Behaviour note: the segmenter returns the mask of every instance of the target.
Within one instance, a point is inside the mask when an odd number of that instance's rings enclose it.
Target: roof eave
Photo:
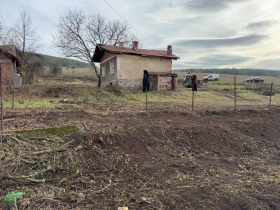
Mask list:
[[[101,45],[96,45],[95,52],[94,50],[94,55],[93,55],[91,60],[93,61],[91,62],[95,62],[100,63],[102,57],[104,53],[101,47],[99,46]]]
[[[94,54],[92,58],[92,62],[96,62],[100,63],[100,62],[105,51],[116,54],[122,54],[133,55],[145,57],[151,57],[158,58],[171,59],[176,60],[181,58],[174,55],[170,56],[167,55],[165,56],[150,55],[142,54],[136,51],[135,53],[131,52],[121,52],[104,48],[102,48],[102,45],[97,45],[95,49],[95,50]]]

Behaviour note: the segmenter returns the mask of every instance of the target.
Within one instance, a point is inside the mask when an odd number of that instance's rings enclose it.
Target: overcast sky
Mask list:
[[[50,54],[56,56],[61,56],[58,49],[55,49],[52,43],[52,34],[55,34],[55,26],[59,17],[65,10],[78,8],[83,10],[86,14],[95,14],[99,13],[111,19],[120,19],[124,18],[133,26],[132,30],[139,38],[142,47],[146,49],[166,49],[168,44],[172,45],[174,54],[181,58],[173,63],[173,69],[186,68],[210,68],[214,67],[219,68],[223,67],[280,69],[280,0],[105,0],[5,0],[1,1],[0,20],[6,26],[13,26],[21,12],[24,11],[32,18],[33,24],[41,39],[41,46],[40,53]],[[109,4],[120,14],[118,14],[107,4]]]

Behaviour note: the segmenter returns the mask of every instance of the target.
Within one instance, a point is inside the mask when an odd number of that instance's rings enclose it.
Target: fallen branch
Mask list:
[[[49,153],[61,152],[67,150],[64,148],[57,148],[59,149],[54,149],[40,151],[34,152],[30,155],[37,155]]]
[[[13,136],[10,136],[11,139],[15,141],[19,144],[22,144],[27,146],[31,146],[32,145],[22,140],[20,140]]]
[[[50,140],[48,138],[44,137],[32,137],[27,140],[39,140],[37,141],[44,140]]]
[[[109,184],[108,184],[104,187],[101,189],[97,191],[94,191],[94,193],[99,193],[103,191],[109,187],[111,186],[111,180],[109,180]]]
[[[11,179],[17,181],[33,182],[34,183],[44,183],[45,181],[44,179],[40,180],[31,178],[25,176],[19,177],[21,176],[13,176],[4,174],[0,174],[0,177],[4,179]]]
[[[88,130],[88,126],[83,122],[82,123],[84,126],[86,130]]]
[[[152,176],[147,182],[143,184],[143,186],[138,190],[141,191],[147,184],[148,183],[154,178]]]
[[[191,188],[193,186],[186,185],[184,186],[179,186],[174,189],[182,189],[187,188]]]

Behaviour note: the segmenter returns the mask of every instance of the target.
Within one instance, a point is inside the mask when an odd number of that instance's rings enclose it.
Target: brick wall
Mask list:
[[[9,82],[11,82],[13,79],[13,63],[11,62],[7,63],[7,62],[3,63],[0,63],[1,67],[2,75],[2,81],[6,83]]]

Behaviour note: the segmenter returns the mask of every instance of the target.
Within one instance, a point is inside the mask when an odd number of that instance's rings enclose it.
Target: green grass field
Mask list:
[[[66,73],[57,78],[42,78],[35,84],[31,87],[21,89],[16,92],[15,102],[14,107],[19,108],[54,107],[59,106],[81,104],[86,103],[90,104],[103,103],[130,103],[139,102],[141,103],[146,101],[146,96],[140,89],[131,91],[123,88],[114,91],[106,88],[97,88],[94,76],[90,77],[89,72],[80,73],[74,74]],[[234,100],[234,75],[221,75],[218,81],[210,81],[201,85],[195,93],[195,103],[203,105],[220,104],[221,106],[233,104]],[[271,83],[273,81],[273,92],[275,93],[272,97],[272,104],[278,104],[280,101],[280,86],[277,78],[271,77],[263,77],[266,81],[260,86],[247,86],[243,80],[247,77],[238,75],[236,88],[237,103],[247,104],[268,104],[270,97],[264,94],[264,92],[269,92]],[[192,92],[190,88],[185,88],[182,84],[183,73],[178,75],[178,87],[176,91],[159,92],[153,91],[148,93],[148,101],[159,103],[191,103],[192,99]],[[12,108],[12,96],[4,96],[4,106],[8,108]],[[197,73],[198,79],[202,79],[206,74]],[[52,93],[49,95],[43,95],[48,92]]]

